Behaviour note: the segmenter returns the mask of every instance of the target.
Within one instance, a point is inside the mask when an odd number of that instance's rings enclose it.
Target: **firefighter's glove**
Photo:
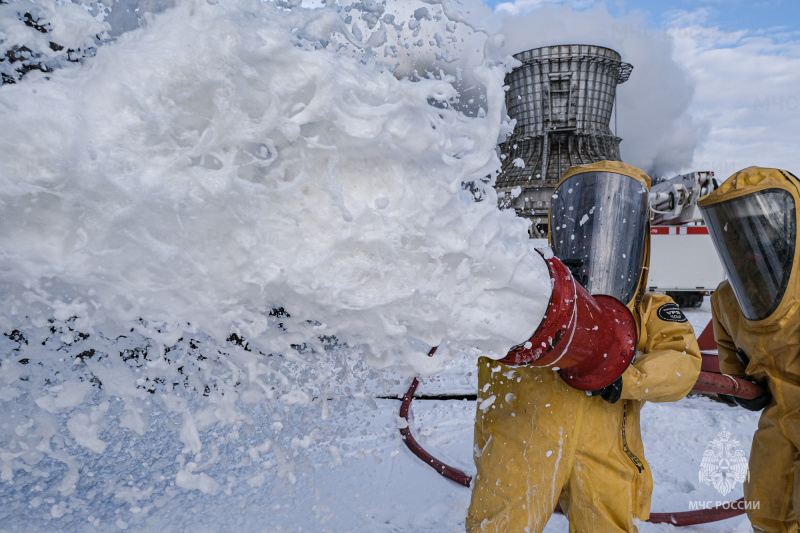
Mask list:
[[[751,378],[747,377],[742,379],[755,383],[760,386],[763,392],[760,396],[752,399],[745,399],[730,395],[719,394],[719,395],[730,403],[734,403],[748,410],[756,412],[762,410],[769,405],[772,399],[772,395],[767,386],[757,382]]]
[[[753,399],[746,399],[735,397],[733,399],[738,405],[748,410],[757,412],[762,410],[772,401],[772,394],[766,389],[765,393]]]
[[[753,399],[746,399],[737,397],[730,395],[720,394],[719,396],[726,400],[730,403],[734,403],[748,410],[756,412],[764,409],[772,401],[772,396],[768,389],[762,387],[765,391],[763,394]]]
[[[728,395],[722,395],[728,400],[748,410],[756,412],[764,409],[772,401],[772,395],[766,384],[759,383],[749,377],[744,377],[745,380],[758,384],[764,392],[758,397],[751,399],[746,399]],[[741,348],[737,348],[736,356],[740,363],[746,368],[750,362],[749,358]]]
[[[594,396],[599,396],[609,403],[614,404],[620,399],[622,390],[623,383],[622,376],[620,376],[610,385],[601,389],[589,391],[589,395]]]
[[[564,265],[568,267],[575,281],[577,281],[582,287],[586,288],[589,280],[588,271],[582,259],[566,258],[561,260]]]

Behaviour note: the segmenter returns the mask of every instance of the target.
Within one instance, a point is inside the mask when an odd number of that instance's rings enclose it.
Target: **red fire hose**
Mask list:
[[[655,523],[668,523],[678,527],[713,522],[741,515],[745,512],[744,498],[712,508],[694,511],[667,513],[651,513],[648,522]],[[693,390],[698,391],[730,395],[752,400],[762,393],[761,388],[754,383],[724,375],[701,371]],[[424,450],[414,438],[408,425],[399,430],[408,449],[443,476],[466,487],[470,486],[472,478],[462,471],[440,461]],[[408,423],[408,416],[410,405],[419,382],[415,377],[402,401],[399,415]],[[555,511],[562,512],[558,504]]]
[[[761,395],[763,392],[760,386],[752,382],[732,377],[727,375],[701,371],[697,381],[692,390],[700,392],[706,392],[729,395],[739,397],[745,399],[753,399]]]
[[[417,456],[443,476],[469,488],[472,478],[463,472],[440,461],[424,450],[414,438],[410,429],[410,425],[407,425],[399,430],[407,447]],[[413,382],[404,396],[401,405],[399,416],[408,423],[408,414],[411,402],[419,382],[417,378],[414,378]]]

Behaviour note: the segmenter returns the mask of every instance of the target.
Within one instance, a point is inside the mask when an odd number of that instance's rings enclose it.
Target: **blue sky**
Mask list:
[[[739,169],[752,165],[782,168],[800,174],[800,0],[658,1],[534,0],[497,1],[483,0],[504,23],[502,30],[514,51],[552,44],[581,43],[607,46],[621,52],[623,59],[635,65],[631,79],[617,89],[622,159],[662,175],[693,170],[711,170],[723,179]]]
[[[779,31],[788,29],[796,31],[800,28],[800,3],[796,0],[733,0],[703,1],[681,0],[645,1],[620,1],[597,2],[590,0],[538,0],[518,1],[484,0],[485,4],[495,8],[501,4],[510,5],[517,5],[525,9],[546,4],[563,4],[578,10],[597,4],[605,4],[609,12],[616,17],[623,17],[637,11],[644,14],[648,23],[659,28],[666,28],[671,24],[676,12],[707,12],[707,23],[712,26],[716,26],[725,31],[734,31],[744,29],[755,31],[774,29]]]

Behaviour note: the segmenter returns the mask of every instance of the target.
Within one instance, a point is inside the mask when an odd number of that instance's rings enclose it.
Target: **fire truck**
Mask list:
[[[651,243],[650,270],[648,278],[648,291],[668,293],[680,307],[700,307],[704,296],[712,293],[725,277],[723,268],[697,206],[697,199],[716,190],[717,184],[712,171],[697,171],[662,180],[654,180],[650,194],[651,220]]]

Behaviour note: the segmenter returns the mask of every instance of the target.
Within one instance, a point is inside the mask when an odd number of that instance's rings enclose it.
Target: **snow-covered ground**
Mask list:
[[[6,405],[0,428],[4,480],[0,484],[0,531],[172,531],[437,532],[462,531],[470,494],[466,488],[438,475],[405,447],[398,430],[399,398],[411,380],[392,373],[363,367],[353,358],[340,382],[361,390],[358,395],[338,394],[325,401],[316,398],[306,405],[271,402],[239,405],[240,419],[230,424],[202,424],[203,415],[195,414],[197,442],[203,441],[202,452],[191,454],[192,437],[181,407],[148,411],[147,428],[142,434],[106,423],[93,445],[91,430],[107,418],[118,422],[126,416],[124,401],[99,395],[102,401],[87,411],[87,420],[55,413],[50,419],[26,419],[34,401],[44,403],[31,389]],[[727,428],[747,455],[758,415],[698,395],[670,404],[646,404],[641,417],[646,454],[654,475],[653,512],[689,510],[693,502],[733,500],[741,496],[741,484],[723,498],[712,486],[699,482],[700,462],[710,441]],[[411,429],[421,445],[443,462],[472,475],[472,427],[475,409],[474,401],[417,399],[412,402]],[[471,360],[457,356],[445,370],[422,382],[417,395],[475,394]],[[641,524],[640,531],[748,532],[744,516],[722,522],[678,528],[668,525]],[[210,397],[186,394],[186,402],[198,413],[223,407]],[[710,318],[707,300],[702,308],[686,312],[699,333]],[[566,518],[556,514],[546,528],[547,533],[567,532]],[[52,452],[21,453],[27,447],[47,447],[47,437],[52,436]],[[12,463],[11,440],[22,459]],[[31,359],[38,347],[23,347]],[[60,352],[47,349],[46,356],[57,356]],[[56,430],[65,423],[71,431]]]

